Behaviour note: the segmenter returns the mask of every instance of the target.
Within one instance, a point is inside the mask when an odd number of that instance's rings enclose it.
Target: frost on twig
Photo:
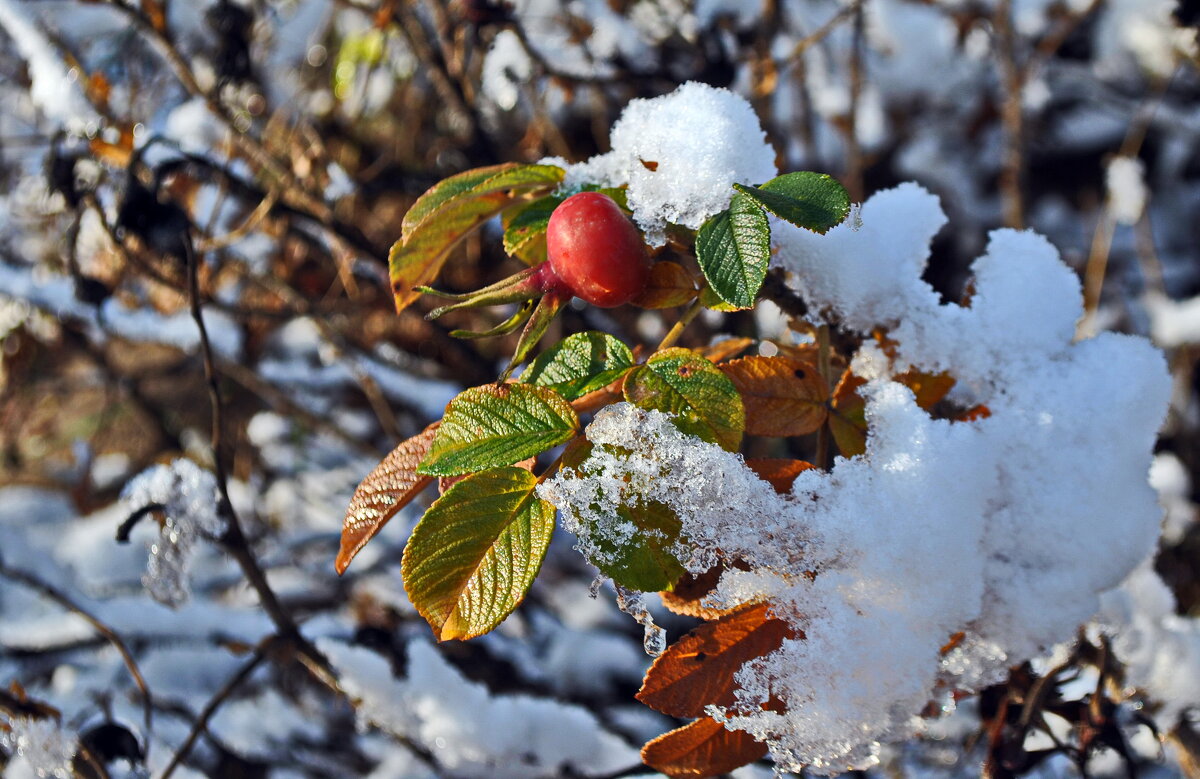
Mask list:
[[[141,511],[150,506],[161,506],[162,521],[158,538],[149,544],[149,558],[143,582],[148,592],[156,601],[174,608],[186,602],[191,595],[188,574],[192,552],[198,540],[204,536],[219,536],[226,527],[217,510],[219,498],[214,476],[188,459],[178,459],[168,465],[158,465],[146,470],[128,483],[122,495],[123,501],[134,511]]]

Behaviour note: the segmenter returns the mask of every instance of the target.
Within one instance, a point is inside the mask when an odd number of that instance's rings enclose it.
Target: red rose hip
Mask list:
[[[568,198],[555,209],[550,217],[546,233],[548,261],[556,276],[579,298],[598,307],[615,307],[631,301],[643,291],[649,278],[650,262],[641,234],[616,203],[609,196],[596,192],[582,192]]]

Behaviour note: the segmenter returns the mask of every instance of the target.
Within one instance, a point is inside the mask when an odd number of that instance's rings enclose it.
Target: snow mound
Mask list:
[[[927,262],[930,239],[945,220],[936,198],[913,184],[875,195],[862,208],[862,226],[842,225],[824,236],[778,227],[779,261],[794,274],[809,303],[865,334],[882,324],[900,344],[891,358],[869,339],[852,364],[866,384],[869,436],[865,454],[801,473],[789,495],[779,496],[735,455],[678,431],[666,415],[620,403],[597,414],[586,433],[595,446],[588,460],[544,483],[540,494],[559,508],[587,554],[631,531],[615,518],[617,506],[645,500],[667,503],[683,521],[678,557],[697,574],[721,559],[743,560],[751,570],[727,570],[711,600],[726,607],[768,596],[775,612],[807,636],[742,667],[738,705],[713,714],[767,742],[780,769],[831,774],[876,763],[881,743],[906,739],[919,728],[919,714],[932,702],[949,709],[953,690],[976,690],[1003,678],[1009,668],[1068,638],[1099,609],[1099,595],[1116,586],[1154,549],[1162,514],[1147,478],[1155,434],[1167,407],[1170,383],[1163,357],[1146,340],[1109,333],[1073,344],[1074,322],[1083,314],[1079,283],[1048,242],[1033,233],[999,230],[975,266],[974,293],[968,305],[942,304],[920,276]],[[954,374],[959,400],[987,405],[991,416],[968,423],[933,419],[892,376],[911,367]],[[760,710],[773,694],[788,703],[784,713]],[[941,651],[960,632],[956,648]]]

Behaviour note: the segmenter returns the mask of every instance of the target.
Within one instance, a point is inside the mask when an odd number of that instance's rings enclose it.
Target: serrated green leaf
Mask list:
[[[625,398],[641,408],[658,410],[671,414],[676,425],[684,432],[718,444],[729,451],[737,451],[745,426],[744,408],[741,398],[732,382],[712,363],[689,349],[671,348],[655,354],[643,365],[631,372],[624,384]]]
[[[464,390],[449,403],[429,453],[417,468],[419,474],[442,476],[459,475],[517,462],[536,455],[573,437],[578,429],[578,417],[567,401],[553,389],[525,384],[490,384]]]
[[[574,334],[539,355],[521,376],[521,382],[553,388],[569,401],[610,384],[634,364],[633,355],[627,346],[617,338],[603,332],[589,331]]]
[[[503,238],[504,250],[510,255],[518,258],[530,265],[534,265],[546,258],[546,243],[545,236],[550,216],[557,207],[565,198],[557,196],[548,196],[534,201],[516,211],[506,225]]]
[[[437,183],[420,196],[403,217],[400,236],[406,237],[420,224],[445,204],[462,196],[500,190],[509,186],[530,184],[552,186],[561,182],[564,172],[560,167],[545,165],[526,165],[518,163],[504,163],[468,170],[451,176]]]
[[[522,468],[505,467],[474,474],[454,484],[432,505],[414,529],[402,557],[402,576],[409,599],[430,625],[439,640],[464,639],[488,633],[519,605],[537,574],[546,553],[554,527],[555,508],[536,496],[537,477]]]
[[[730,208],[708,219],[701,227],[696,238],[697,260],[712,290],[725,302],[738,308],[751,308],[764,279],[770,259],[770,225],[765,213],[750,197],[736,192],[731,199]]]
[[[849,213],[850,205],[849,195],[841,183],[829,175],[806,171],[785,174],[775,178],[756,188],[739,184],[733,184],[736,190],[754,199],[773,214],[799,227],[823,234],[844,220]]]
[[[444,179],[433,186],[420,196],[409,209],[403,218],[401,228],[401,238],[406,237],[422,222],[444,204],[468,192],[486,180],[515,166],[514,162],[468,170]]]
[[[391,247],[389,254],[389,273],[397,311],[401,311],[420,295],[414,288],[433,282],[453,249],[465,236],[502,211],[519,197],[551,189],[561,181],[564,171],[556,166],[505,164],[465,172],[444,180],[422,195],[406,215],[402,223],[402,238]]]
[[[632,537],[620,545],[595,533],[589,540],[598,554],[591,561],[604,574],[623,587],[646,592],[670,590],[686,570],[671,551],[679,538],[682,523],[673,510],[665,504],[653,502],[633,507],[622,506],[618,511],[619,518],[635,527]]]

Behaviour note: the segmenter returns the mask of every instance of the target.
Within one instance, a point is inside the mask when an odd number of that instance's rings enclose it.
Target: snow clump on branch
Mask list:
[[[627,187],[628,204],[649,245],[657,246],[665,244],[667,223],[698,230],[705,220],[729,207],[733,183],[759,185],[776,176],[775,154],[749,102],[729,91],[690,81],[667,95],[651,99],[632,99],[611,130],[612,151],[568,168],[565,185],[569,190],[587,184]]]
[[[177,459],[169,465],[154,466],[141,473],[126,485],[122,498],[131,511],[159,510],[163,516],[159,537],[149,547],[149,558],[143,582],[149,593],[156,601],[175,608],[186,602],[191,595],[188,575],[193,547],[202,536],[218,536],[225,530],[225,523],[217,511],[219,497],[214,476],[188,459]]]
[[[778,255],[812,308],[865,335],[881,325],[898,344],[890,356],[869,339],[854,358],[853,370],[865,378],[869,437],[864,455],[800,473],[789,495],[778,495],[735,455],[676,430],[667,416],[621,404],[600,412],[586,431],[595,448],[587,460],[542,485],[540,494],[559,508],[587,554],[633,530],[613,518],[620,503],[661,501],[683,521],[678,556],[694,574],[720,560],[745,562],[748,572],[728,566],[709,602],[722,608],[766,599],[804,637],[742,667],[737,705],[712,714],[766,742],[780,768],[828,774],[875,764],[881,744],[911,737],[930,701],[949,709],[955,690],[978,690],[1003,678],[1009,668],[1066,639],[1099,610],[1099,595],[1115,587],[1154,550],[1162,514],[1147,480],[1153,444],[1171,386],[1163,358],[1146,340],[1108,333],[1074,344],[1074,324],[1082,315],[1080,283],[1049,243],[1033,233],[999,229],[974,267],[974,289],[969,305],[943,304],[922,277],[933,236],[946,220],[934,195],[911,183],[876,195],[863,206],[861,227],[845,223],[822,236],[774,223]],[[969,423],[935,419],[917,405],[910,390],[891,378],[912,367],[954,375],[958,401],[988,406],[990,416]],[[787,704],[781,713],[761,709],[773,696]]]

